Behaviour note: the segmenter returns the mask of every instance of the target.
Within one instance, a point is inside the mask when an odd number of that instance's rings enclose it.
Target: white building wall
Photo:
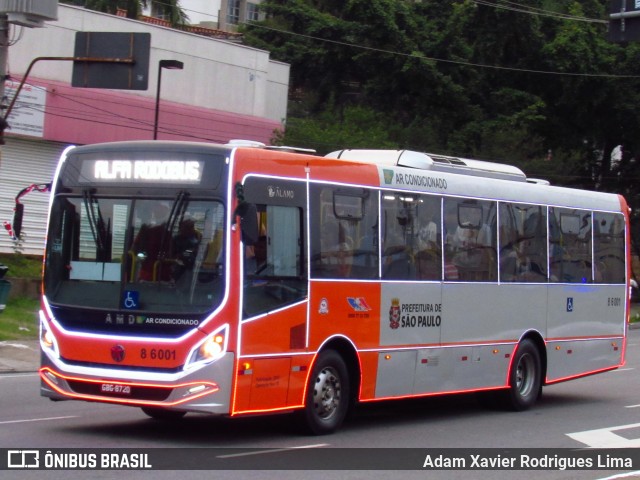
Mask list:
[[[21,40],[9,48],[8,72],[17,78],[24,74],[33,58],[46,56],[73,57],[76,31],[125,32],[151,32],[151,47],[148,91],[130,91],[129,93],[154,98],[157,84],[157,64],[162,59],[174,59],[184,62],[184,70],[162,74],[162,100],[281,121],[286,116],[288,81],[288,65],[271,61],[268,52],[225,41],[182,32],[138,21],[92,11],[83,8],[60,4],[58,8],[58,21],[48,22],[45,28],[31,29],[25,28]],[[30,76],[66,82],[71,81],[72,61],[43,61],[36,64]],[[274,94],[279,101],[266,98],[267,93]],[[272,72],[277,78],[271,78]]]
[[[123,94],[144,97],[152,104],[155,99],[157,84],[157,64],[162,59],[174,59],[184,62],[184,71],[163,71],[162,80],[163,120],[179,105],[249,116],[256,124],[282,121],[286,118],[289,65],[271,60],[267,52],[221,40],[213,39],[67,5],[58,4],[58,21],[47,22],[45,28],[13,30],[16,35],[21,34],[19,41],[9,47],[7,71],[12,79],[20,81],[32,60],[37,57],[72,57],[74,53],[75,35],[77,31],[122,32],[151,32],[151,52],[148,87],[146,91],[117,91],[119,103]],[[45,135],[16,137],[9,128],[5,133],[6,144],[0,147],[0,223],[12,220],[15,194],[31,183],[46,183],[51,181],[60,153],[71,139],[60,138],[55,142]],[[23,253],[37,255],[42,254],[49,194],[33,193],[23,197],[25,212]],[[70,85],[72,73],[72,61],[39,61],[31,71],[30,78]],[[14,245],[7,232],[0,234],[0,252],[7,253],[13,251]],[[100,96],[113,95],[115,91],[99,90]],[[47,92],[47,98],[56,93],[55,83]],[[226,130],[218,135],[223,139],[227,134]],[[232,123],[226,126],[231,131],[235,128]],[[41,107],[47,113],[46,104]]]
[[[287,105],[288,96],[290,68],[289,64],[274,61],[270,61],[268,66],[269,70],[266,97],[267,104],[266,109],[274,113],[280,111],[279,105],[283,104]],[[283,125],[286,123],[286,110],[281,118],[274,119],[281,121]]]

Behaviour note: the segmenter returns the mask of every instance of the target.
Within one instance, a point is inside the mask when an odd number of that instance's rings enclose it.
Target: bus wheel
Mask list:
[[[313,368],[306,394],[305,407],[302,413],[304,424],[307,430],[316,435],[331,433],[341,426],[348,410],[350,395],[348,372],[344,360],[335,350],[328,350],[320,353]]]
[[[154,419],[159,420],[179,420],[187,413],[182,411],[171,410],[159,407],[142,407],[141,409],[145,414]]]
[[[507,390],[505,399],[508,407],[513,410],[518,411],[526,410],[534,405],[541,392],[542,372],[540,354],[534,342],[528,339],[524,339],[519,345],[517,349],[513,360],[509,377],[509,389]]]

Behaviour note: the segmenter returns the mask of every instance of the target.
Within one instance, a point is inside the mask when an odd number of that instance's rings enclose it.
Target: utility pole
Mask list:
[[[57,0],[39,0],[39,2],[23,0],[0,0],[0,144],[4,144],[3,137],[3,133],[7,126],[7,102],[5,98],[5,82],[7,79],[7,70],[9,42],[9,32],[10,24],[18,25],[23,27],[34,28],[43,27],[45,21],[57,20],[57,8],[58,4]]]
[[[8,103],[5,92],[5,83],[8,77],[7,71],[9,40],[9,29],[8,14],[0,14],[0,144],[4,144],[3,137],[3,133],[7,126],[7,123],[5,119],[5,111]]]
[[[0,14],[0,118],[5,118],[4,111],[7,104],[5,97],[5,82],[7,79],[7,66],[9,42],[9,31],[8,14]]]

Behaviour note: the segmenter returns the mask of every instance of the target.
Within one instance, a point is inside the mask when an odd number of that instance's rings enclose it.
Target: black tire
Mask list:
[[[159,407],[141,407],[141,410],[148,416],[156,420],[173,421],[181,419],[187,413],[182,411],[171,410]]]
[[[509,388],[504,394],[505,406],[510,409],[516,411],[522,411],[531,408],[536,402],[541,393],[542,383],[542,365],[539,350],[533,341],[526,339],[519,344],[514,357],[509,375]]]
[[[327,350],[320,353],[313,367],[312,373],[309,378],[309,382],[305,396],[305,407],[301,413],[304,429],[310,433],[320,435],[331,433],[341,426],[349,408],[350,400],[350,388],[348,370],[342,357],[335,350]]]

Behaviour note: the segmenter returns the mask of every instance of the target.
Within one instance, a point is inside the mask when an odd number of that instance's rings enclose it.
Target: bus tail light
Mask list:
[[[213,362],[221,357],[226,353],[228,337],[228,325],[226,324],[208,336],[191,350],[186,364],[184,369],[189,369],[201,365]]]
[[[43,350],[49,351],[59,358],[59,350],[58,346],[57,341],[50,328],[45,315],[41,309],[39,313],[40,319],[40,344]]]

